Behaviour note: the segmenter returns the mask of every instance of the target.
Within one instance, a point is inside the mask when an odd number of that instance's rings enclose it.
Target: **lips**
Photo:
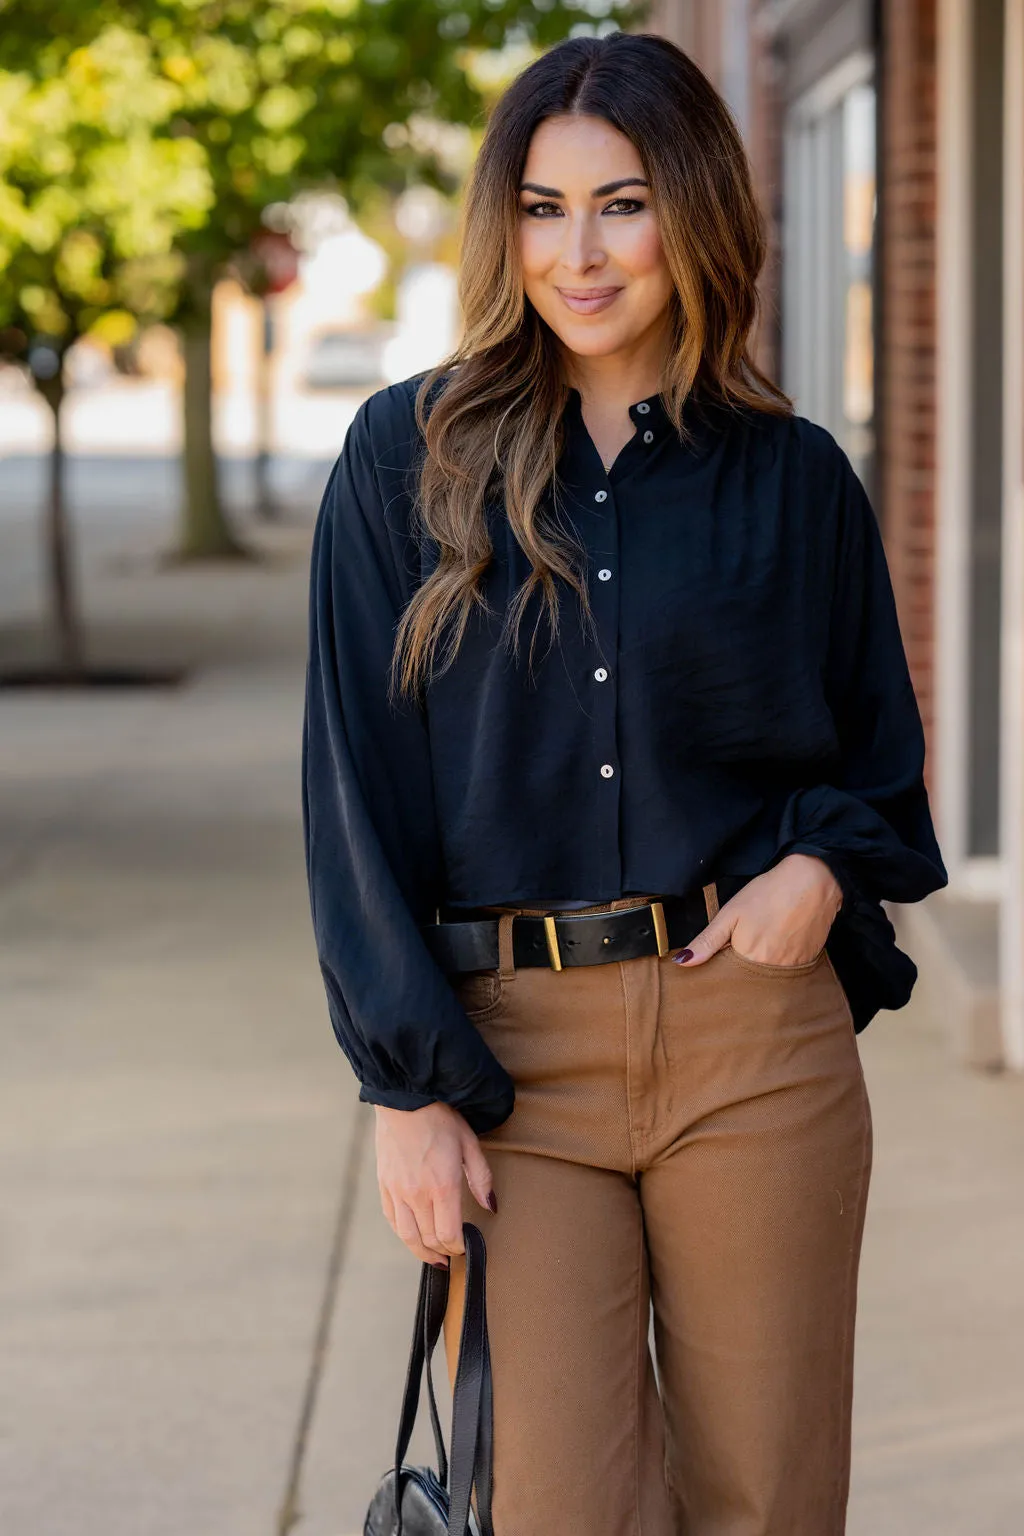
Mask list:
[[[557,289],[566,306],[577,313],[586,314],[596,313],[608,307],[622,290],[618,287],[597,288],[599,289],[573,290]]]

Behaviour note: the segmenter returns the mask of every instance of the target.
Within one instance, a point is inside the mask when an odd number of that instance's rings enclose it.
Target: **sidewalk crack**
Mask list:
[[[357,1203],[363,1159],[368,1142],[369,1116],[359,1105],[356,1110],[344,1157],[340,1191],[328,1260],[304,1390],[290,1452],[286,1485],[274,1528],[274,1536],[286,1536],[304,1515],[299,1502],[307,1451],[330,1341],[331,1327]]]

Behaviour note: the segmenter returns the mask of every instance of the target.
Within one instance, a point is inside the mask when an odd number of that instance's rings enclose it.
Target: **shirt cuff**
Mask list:
[[[360,1101],[385,1107],[403,1110],[416,1110],[438,1101],[436,1096],[395,1089],[373,1087],[363,1084],[360,1088],[359,1097]]]

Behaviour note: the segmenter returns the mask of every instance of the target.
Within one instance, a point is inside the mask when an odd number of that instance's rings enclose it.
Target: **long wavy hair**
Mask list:
[[[545,118],[573,114],[603,118],[632,141],[644,166],[674,291],[670,301],[671,346],[659,389],[681,441],[689,441],[689,400],[786,416],[794,404],[751,360],[747,344],[759,312],[758,281],[768,246],[741,136],[725,102],[688,54],[658,35],[615,32],[601,38],[579,37],[557,44],[525,69],[504,92],[490,118],[463,200],[458,286],[464,329],[458,347],[427,373],[417,392],[414,411],[424,445],[412,475],[413,527],[437,547],[437,562],[407,605],[397,626],[390,678],[391,695],[414,694],[454,660],[475,605],[488,607],[480,581],[494,555],[485,510],[488,499],[500,495],[509,526],[530,564],[530,573],[509,602],[501,638],[518,654],[520,625],[532,595],[540,590],[554,640],[559,626],[558,577],[577,592],[585,624],[592,624],[581,547],[559,516],[556,468],[562,446],[568,390],[557,338],[525,297],[519,249],[520,183],[532,135]]]

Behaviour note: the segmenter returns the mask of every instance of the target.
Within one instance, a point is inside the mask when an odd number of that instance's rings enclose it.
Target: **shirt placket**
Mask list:
[[[602,888],[613,893],[621,892],[623,867],[621,836],[622,767],[619,744],[620,629],[623,524],[616,486],[634,474],[657,440],[651,401],[640,402],[629,409],[637,429],[636,438],[624,445],[612,467],[611,476],[604,469],[595,445],[587,438],[582,479],[578,489],[580,504],[587,509],[592,536],[589,542],[589,590],[597,640],[588,644],[588,685],[593,725],[591,758],[584,771],[593,776],[597,811],[594,819],[599,875]]]
[[[619,679],[620,551],[621,533],[615,491],[606,477],[590,492],[595,514],[595,541],[592,553],[590,591],[597,638],[588,660],[593,722],[593,759],[587,770],[598,779],[601,877],[603,889],[619,891],[622,867],[620,835],[621,766],[617,735]]]

